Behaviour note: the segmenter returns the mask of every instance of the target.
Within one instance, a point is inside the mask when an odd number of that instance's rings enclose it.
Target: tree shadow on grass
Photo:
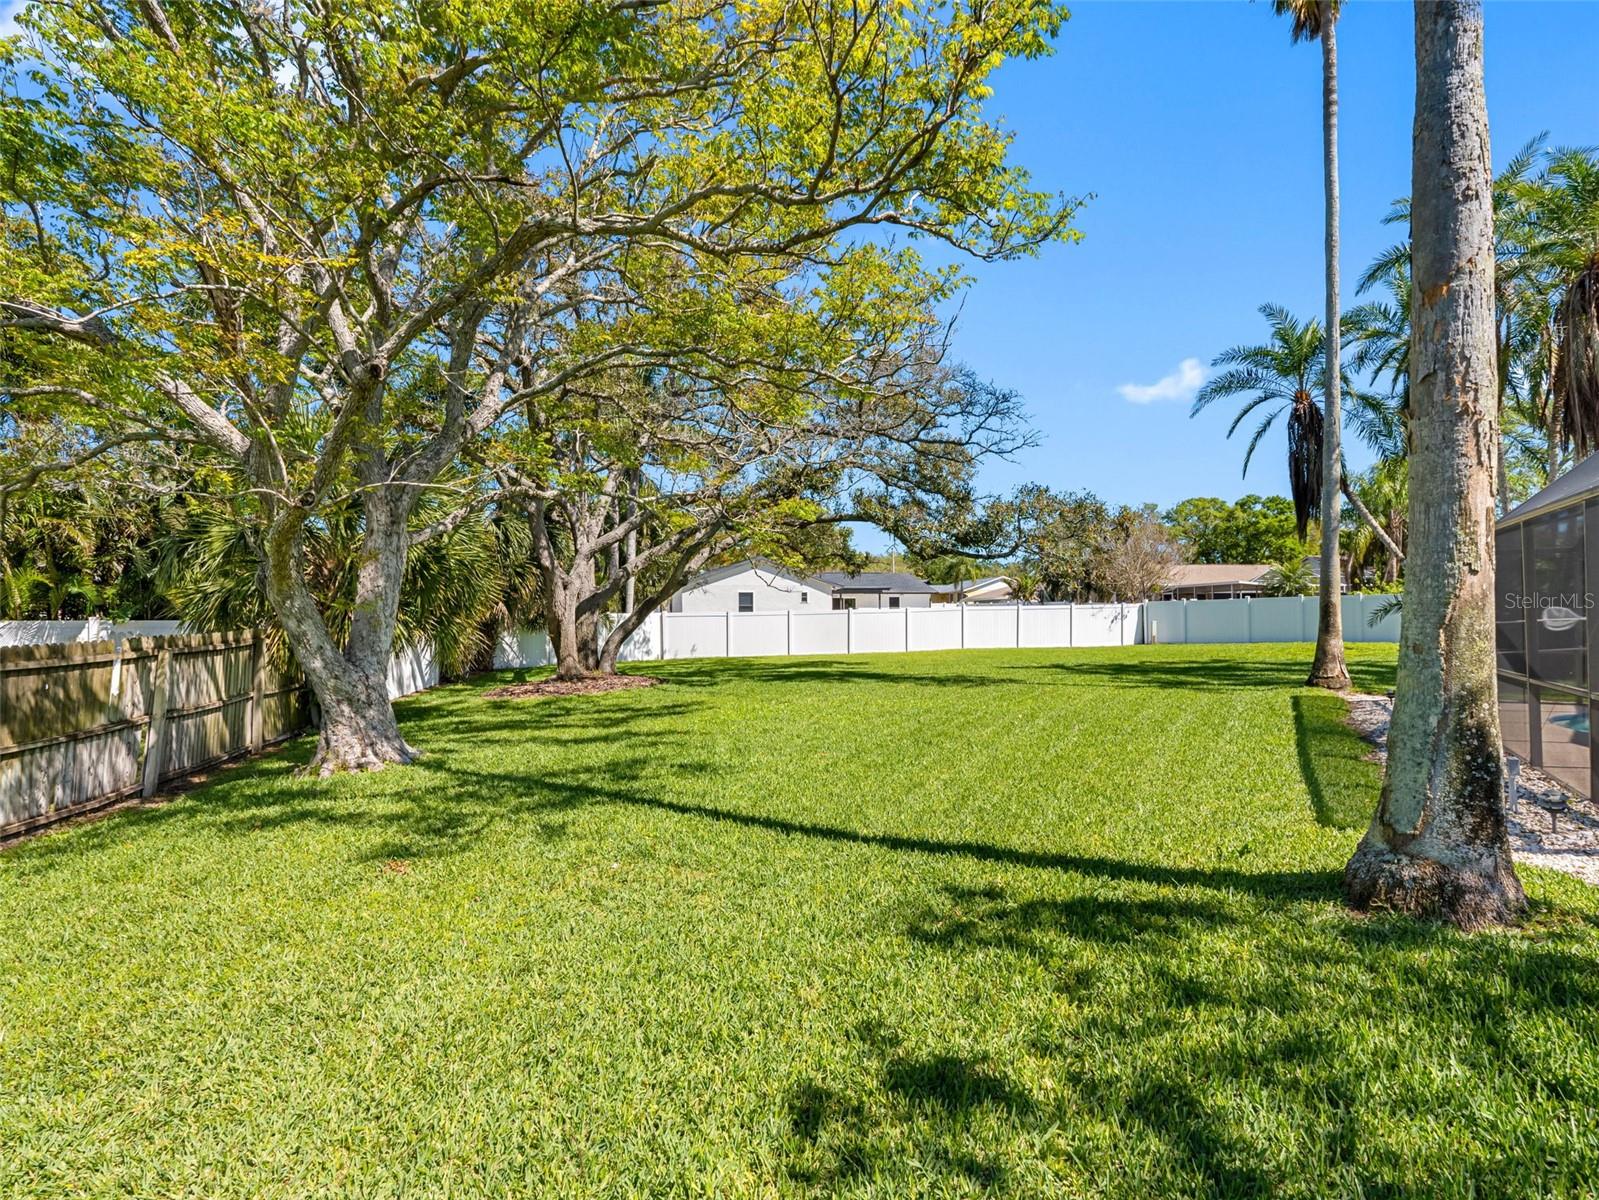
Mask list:
[[[1293,696],[1292,703],[1297,753],[1301,772],[1310,794],[1316,819],[1322,825],[1339,830],[1362,830],[1369,822],[1375,810],[1382,779],[1381,767],[1371,759],[1372,747],[1347,724],[1348,706],[1343,697],[1326,691],[1309,691]]]
[[[618,759],[576,773],[559,769],[490,770],[466,766],[447,753],[426,754],[416,764],[364,780],[343,780],[340,787],[292,776],[293,765],[309,758],[309,741],[288,754],[260,760],[231,781],[185,801],[124,818],[114,817],[77,837],[48,839],[27,856],[29,869],[42,870],[55,855],[77,858],[120,834],[125,818],[160,826],[174,822],[196,823],[222,834],[248,837],[302,825],[369,830],[376,836],[356,861],[449,856],[465,852],[496,827],[532,819],[543,822],[538,835],[553,839],[562,833],[555,820],[584,809],[623,806],[838,845],[868,847],[894,852],[964,859],[1107,879],[1227,890],[1286,901],[1336,899],[1341,881],[1336,872],[1307,870],[1252,872],[1225,867],[1207,868],[1009,846],[969,839],[939,839],[906,833],[866,830],[661,797],[661,786],[707,773],[711,765],[687,758],[672,760],[661,752]],[[376,791],[354,803],[348,790],[370,782]],[[627,734],[630,747],[645,741],[645,730]],[[676,741],[662,730],[661,741]]]
[[[1166,647],[1122,647],[1127,653],[1109,657],[1091,650],[1060,650],[1055,661],[1008,663],[1003,656],[1030,651],[995,651],[981,669],[926,670],[918,652],[894,657],[903,669],[884,668],[878,656],[835,658],[822,657],[689,660],[652,664],[652,674],[687,687],[713,687],[736,683],[848,684],[853,683],[892,684],[921,687],[982,688],[1029,686],[1176,688],[1192,691],[1228,691],[1243,688],[1298,688],[1304,686],[1310,653],[1283,649],[1268,656],[1229,657],[1224,646],[1187,657]],[[1393,687],[1393,664],[1356,658],[1349,663],[1354,688],[1361,691],[1381,691]]]
[[[692,778],[708,770],[708,765],[687,760],[669,764],[642,758],[614,763],[596,775],[577,778],[558,773],[484,771],[450,766],[440,767],[454,786],[448,794],[469,807],[483,803],[470,797],[498,797],[489,807],[501,820],[517,819],[531,812],[543,813],[592,807],[625,806],[841,845],[871,847],[897,852],[959,858],[1102,878],[1175,886],[1198,886],[1284,900],[1317,900],[1337,898],[1342,878],[1337,872],[1308,870],[1251,872],[1226,867],[1204,868],[1005,846],[974,840],[946,840],[891,832],[863,830],[671,799],[656,794],[652,785],[665,769]],[[437,798],[442,790],[423,788],[422,793]]]
[[[1269,657],[1229,658],[1222,654],[1186,658],[1149,655],[1106,660],[1094,658],[1069,658],[1059,662],[998,668],[1006,671],[1066,675],[1074,685],[1089,686],[1172,688],[1197,692],[1259,688],[1294,689],[1305,686],[1310,654],[1276,651]],[[1385,691],[1393,687],[1395,667],[1389,662],[1353,659],[1348,664],[1354,690],[1365,692]]]
[[[676,685],[698,688],[720,687],[732,684],[800,684],[810,686],[834,684],[885,684],[921,687],[974,688],[1014,686],[1028,681],[1003,677],[993,672],[915,670],[917,654],[895,656],[906,664],[905,670],[884,669],[871,657],[848,659],[805,658],[787,659],[706,659],[663,664],[660,677]]]
[[[1200,929],[1234,924],[1234,919],[1225,906],[1201,897],[1178,896],[1131,899],[1097,894],[1012,900],[1004,889],[996,886],[974,889],[959,885],[944,885],[945,902],[922,910],[908,924],[907,935],[918,943],[948,949],[990,947],[1042,956],[1055,950],[1065,940],[1107,946],[1159,943],[1178,944]]]
[[[1590,938],[1468,937],[1401,917],[1328,921],[1311,934],[1292,916],[1230,905],[1223,897],[1059,894],[1057,882],[1005,886],[949,886],[905,927],[910,940],[951,956],[945,971],[997,972],[994,955],[1013,954],[1040,967],[1067,994],[1064,1020],[1041,1024],[1029,1044],[1030,1056],[1060,1089],[1017,1113],[1031,1127],[1098,1127],[1124,1151],[1116,1156],[1151,1194],[1268,1196],[1307,1187],[1392,1196],[1544,1194],[1531,1181],[1546,1180],[1557,1195],[1593,1174],[1599,1154],[1592,1140],[1573,1144],[1560,1117],[1504,1132],[1498,1123],[1517,1104],[1539,1105],[1545,1116],[1585,1110],[1599,1100],[1586,1035],[1599,1011],[1599,983]],[[1281,1117],[1291,1114],[1298,1134],[1314,1144],[1315,1176],[1304,1176],[1308,1161],[1283,1154]],[[1459,1138],[1414,1139],[1417,1123],[1460,1129]],[[1443,1091],[1433,1066],[1445,1058],[1451,1083]],[[1265,960],[1272,969],[1239,969]]]
[[[804,1079],[789,1089],[784,1101],[790,1136],[784,1171],[792,1180],[813,1186],[827,1186],[903,1168],[904,1146],[881,1132],[892,1127],[897,1138],[912,1141],[923,1170],[951,1174],[988,1189],[1004,1182],[1004,1165],[950,1144],[967,1140],[960,1135],[976,1121],[1018,1124],[1033,1120],[1038,1105],[1032,1095],[997,1064],[984,1056],[943,1050],[920,1052],[906,1047],[900,1035],[879,1020],[861,1020],[845,1039],[857,1067],[848,1077],[831,1080]]]

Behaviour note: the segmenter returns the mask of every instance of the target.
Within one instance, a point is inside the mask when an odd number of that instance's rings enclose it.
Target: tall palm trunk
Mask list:
[[[1482,65],[1483,24],[1480,0],[1415,0],[1416,98],[1411,229],[1416,308],[1411,343],[1413,446],[1410,467],[1409,537],[1397,686],[1385,777],[1377,813],[1345,871],[1345,894],[1356,909],[1384,908],[1443,918],[1467,930],[1508,922],[1523,912],[1526,903],[1512,864],[1502,805],[1503,768],[1495,681],[1494,492],[1498,452],[1491,164]]]
[[[1341,452],[1339,230],[1339,204],[1337,126],[1337,59],[1334,6],[1330,0],[1320,0],[1320,39],[1323,63],[1323,104],[1326,285],[1325,345],[1326,373],[1324,397],[1320,572],[1317,642],[1308,684],[1342,691],[1350,686],[1343,645],[1339,544],[1342,467]]]

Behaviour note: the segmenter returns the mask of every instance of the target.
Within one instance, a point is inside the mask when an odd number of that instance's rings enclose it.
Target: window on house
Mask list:
[[[738,611],[742,613],[754,612],[754,592],[738,592]]]
[[[799,600],[802,605],[808,603],[809,596],[807,591],[802,590],[799,594]]]
[[[848,598],[843,601],[843,606],[847,609],[853,609],[857,607],[857,602],[855,598]]]
[[[891,596],[889,599],[889,608],[895,609],[900,607],[900,598],[897,596]]]

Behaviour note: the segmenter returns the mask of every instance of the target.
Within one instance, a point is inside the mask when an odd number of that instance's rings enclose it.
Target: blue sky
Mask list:
[[[1051,59],[1003,67],[989,109],[1016,132],[1015,153],[1046,189],[1097,195],[1080,213],[1081,243],[1048,248],[1034,261],[970,267],[977,280],[966,298],[954,352],[985,375],[1022,393],[1044,442],[1012,463],[991,463],[982,474],[985,489],[999,491],[1031,479],[1064,489],[1090,489],[1112,502],[1170,504],[1189,496],[1284,492],[1282,433],[1262,443],[1247,480],[1240,478],[1244,434],[1225,439],[1230,409],[1188,418],[1189,400],[1211,358],[1228,345],[1257,340],[1264,327],[1257,306],[1275,300],[1308,317],[1322,312],[1322,211],[1319,48],[1290,42],[1287,22],[1273,16],[1268,2],[1165,3],[1087,0],[1074,6]],[[1355,280],[1377,251],[1400,238],[1400,228],[1381,224],[1392,200],[1409,192],[1413,76],[1411,6],[1403,3],[1350,0],[1339,23],[1344,304],[1353,303]],[[1599,4],[1498,1],[1486,5],[1487,87],[1494,158],[1500,164],[1540,130],[1558,144],[1599,144],[1599,87],[1593,68],[1599,45]],[[1358,467],[1368,457],[1352,446],[1350,460]]]

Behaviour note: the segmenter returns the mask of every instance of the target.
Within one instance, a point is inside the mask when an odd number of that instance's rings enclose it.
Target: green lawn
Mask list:
[[[667,686],[589,698],[482,701],[488,680],[438,690],[401,706],[409,738],[429,753],[419,766],[319,786],[290,776],[306,744],[241,768],[172,804],[55,833],[0,854],[0,1196],[1071,1196],[1507,1196],[1591,1194],[1599,1174],[1599,902],[1574,880],[1527,871],[1535,916],[1523,931],[1468,937],[1395,919],[1352,919],[1338,903],[1339,873],[1373,804],[1378,773],[1339,721],[1340,701],[1299,688],[1309,647],[1172,647],[652,664]],[[1350,646],[1357,687],[1391,686],[1393,647]]]

